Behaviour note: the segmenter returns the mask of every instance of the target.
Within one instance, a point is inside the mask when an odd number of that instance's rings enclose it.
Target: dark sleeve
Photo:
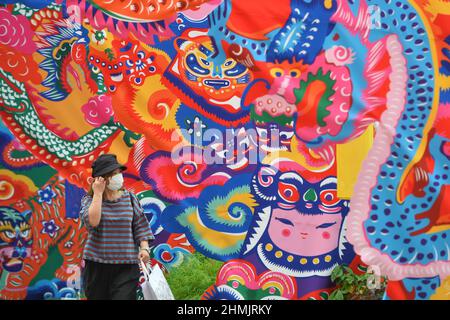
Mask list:
[[[88,232],[95,230],[95,228],[90,225],[88,217],[88,213],[89,207],[92,202],[92,197],[86,194],[81,200],[80,217],[83,225],[87,228]]]
[[[133,222],[133,232],[135,241],[139,245],[141,241],[148,240],[154,240],[155,238],[153,234],[149,223],[144,213],[144,210],[136,196],[130,192],[131,198],[133,202],[134,211]]]

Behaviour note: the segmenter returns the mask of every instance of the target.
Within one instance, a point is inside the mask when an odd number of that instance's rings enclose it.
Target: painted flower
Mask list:
[[[0,44],[1,44],[14,49],[24,54],[32,54],[36,49],[36,45],[33,41],[33,31],[29,22],[26,17],[22,16],[15,16],[10,13],[6,8],[0,8]]]
[[[47,186],[46,188],[42,190],[38,190],[38,193],[39,197],[38,202],[40,203],[47,202],[45,203],[50,204],[52,203],[52,199],[56,197],[56,192],[55,194],[51,187],[52,186]]]
[[[42,222],[43,229],[41,231],[42,234],[47,234],[52,238],[54,238],[59,229],[60,229],[56,224],[52,218],[51,220]]]
[[[38,265],[40,265],[42,260],[43,260],[44,256],[41,252],[35,251],[33,251],[31,257]]]
[[[84,105],[82,107],[82,111],[84,114],[85,120],[90,124],[94,126],[99,126],[107,123],[114,114],[112,106],[111,97],[104,95],[100,95],[92,98]]]
[[[331,64],[333,64],[337,66],[343,66],[351,64],[354,62],[354,58],[355,54],[351,48],[349,48],[342,46],[334,46],[325,51],[325,55],[326,61]]]
[[[91,37],[92,41],[98,45],[103,45],[107,39],[106,32],[103,30],[94,30]]]

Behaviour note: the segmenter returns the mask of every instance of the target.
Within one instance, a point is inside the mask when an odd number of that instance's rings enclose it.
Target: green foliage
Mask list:
[[[114,54],[111,48],[107,48],[105,51],[105,52],[107,55],[109,60],[112,61],[113,61],[115,57],[114,58]]]
[[[189,256],[185,256],[186,258],[181,265],[175,268],[172,268],[166,277],[173,294],[176,300],[199,300],[206,289],[215,283],[217,273],[222,265],[222,262],[208,258],[196,251],[195,253]]]
[[[372,290],[368,284],[373,284],[376,280],[377,275],[365,272],[359,275],[354,273],[352,269],[346,265],[340,265],[334,269],[331,275],[331,280],[337,285],[337,289],[331,293],[329,299],[332,300],[381,300],[385,290],[385,286],[387,282],[385,278],[381,278]]]

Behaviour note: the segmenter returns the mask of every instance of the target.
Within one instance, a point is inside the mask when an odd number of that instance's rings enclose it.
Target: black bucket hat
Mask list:
[[[116,155],[112,154],[104,154],[100,156],[93,162],[92,167],[92,177],[97,177],[102,176],[111,172],[119,168],[123,171],[127,169],[127,167],[118,163]]]

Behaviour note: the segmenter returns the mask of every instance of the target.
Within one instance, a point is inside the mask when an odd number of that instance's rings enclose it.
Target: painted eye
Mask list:
[[[127,67],[131,67],[135,64],[134,63],[131,59],[127,59],[129,60],[126,60],[126,65]]]
[[[320,199],[323,205],[328,206],[334,206],[338,204],[340,200],[337,196],[337,190],[333,189],[329,189],[321,191],[320,195]]]
[[[294,223],[288,219],[282,218],[280,218],[276,217],[275,219],[282,223],[287,225],[294,226]]]
[[[231,67],[225,71],[225,74],[229,77],[241,77],[247,70],[247,69],[244,65],[236,63],[237,64],[233,64],[234,60],[233,62],[232,60],[230,65],[224,64],[227,66],[225,67]]]
[[[324,223],[316,227],[316,229],[325,229],[330,227],[336,224],[336,222],[332,222],[334,223]]]
[[[142,81],[141,78],[135,78],[134,81],[136,84],[141,84]]]
[[[146,54],[142,51],[140,51],[137,53],[137,57],[140,59],[144,59],[145,55]]]
[[[290,76],[293,78],[298,78],[300,76],[301,72],[297,69],[294,69],[290,70]]]
[[[22,237],[27,238],[29,236],[30,232],[30,230],[25,230],[21,232]]]
[[[203,64],[207,66],[211,65],[210,64],[210,62],[209,62],[205,59],[200,59]]]
[[[228,67],[232,65],[233,64],[233,60],[229,60],[225,62],[224,65],[226,67]]]
[[[150,66],[149,69],[150,72],[153,73],[156,71],[156,67],[154,66]]]
[[[272,77],[277,78],[282,77],[284,75],[284,71],[280,68],[274,68],[270,70],[270,73]]]
[[[280,182],[278,185],[278,193],[283,200],[290,203],[296,203],[300,199],[300,195],[296,187],[293,185],[286,183]]]
[[[202,59],[198,60],[196,56],[193,54],[189,54],[186,58],[186,65],[188,69],[188,71],[194,74],[195,75],[207,76],[210,72],[211,71],[203,66],[207,65],[203,62],[205,62],[209,63],[204,59]]]
[[[8,238],[12,239],[15,238],[15,233],[10,231],[6,231],[5,234]]]

